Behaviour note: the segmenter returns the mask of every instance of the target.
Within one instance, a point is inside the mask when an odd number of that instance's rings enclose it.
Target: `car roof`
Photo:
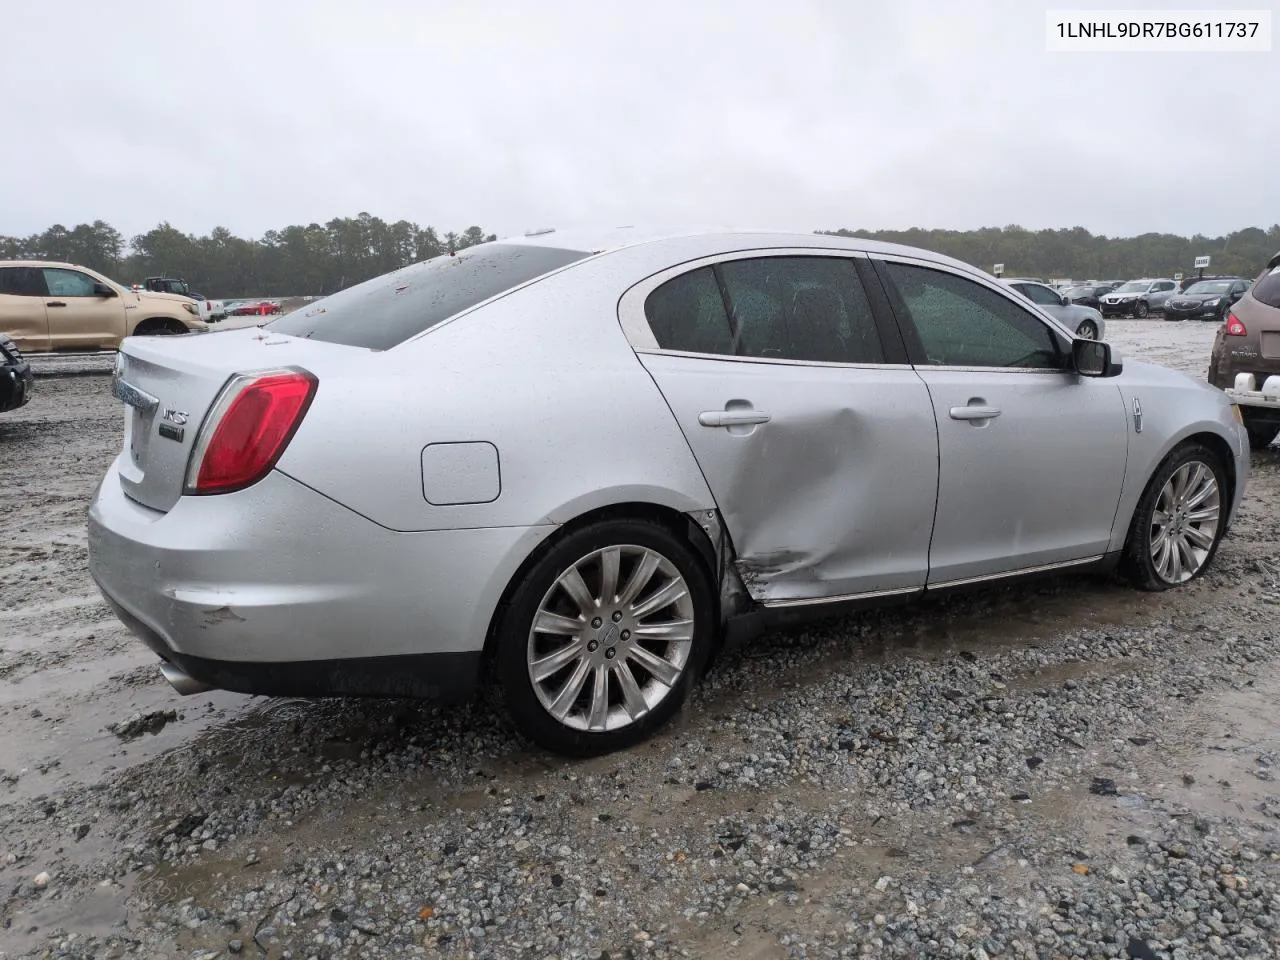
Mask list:
[[[929,260],[981,274],[972,264],[925,249],[855,237],[847,237],[793,230],[725,228],[721,227],[641,227],[628,226],[607,228],[573,227],[500,238],[496,244],[535,245],[594,253],[609,253],[646,244],[659,244],[672,241],[692,241],[706,247],[706,256],[729,249],[808,247],[918,257],[923,253]]]
[[[68,262],[43,260],[0,260],[0,267],[43,267],[66,268],[81,270],[87,270],[91,269],[81,265]]]

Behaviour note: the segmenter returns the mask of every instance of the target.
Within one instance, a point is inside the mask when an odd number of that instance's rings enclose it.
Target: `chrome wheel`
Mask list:
[[[1191,460],[1181,465],[1162,487],[1152,514],[1149,545],[1151,559],[1157,573],[1165,582],[1174,584],[1188,581],[1201,569],[1216,541],[1221,515],[1221,499],[1219,485],[1213,469],[1201,460]]]
[[[641,720],[670,694],[686,672],[695,634],[694,602],[688,585],[674,564],[659,552],[644,546],[620,545],[598,549],[579,559],[559,575],[539,604],[527,641],[527,671],[540,704],[559,723],[576,731],[615,731]]]
[[[1092,321],[1084,321],[1078,328],[1076,332],[1078,338],[1082,339],[1091,340],[1097,339],[1097,329],[1095,325]]]

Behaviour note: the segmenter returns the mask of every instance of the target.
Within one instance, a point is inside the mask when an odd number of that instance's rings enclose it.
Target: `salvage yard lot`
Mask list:
[[[57,361],[99,374],[40,378],[34,400],[0,425],[0,956],[428,956],[461,957],[1276,956],[1280,949],[1280,688],[1280,450],[1257,453],[1245,504],[1214,565],[1200,581],[1163,595],[1140,594],[1103,577],[1062,578],[841,620],[767,638],[722,660],[674,725],[635,750],[589,761],[567,761],[526,748],[485,704],[452,711],[405,702],[264,700],[223,693],[180,698],[159,677],[154,658],[110,615],[86,573],[84,515],[90,493],[119,447],[123,415],[106,390],[110,360]],[[1112,321],[1108,338],[1128,357],[1147,358],[1203,377],[1214,324]]]

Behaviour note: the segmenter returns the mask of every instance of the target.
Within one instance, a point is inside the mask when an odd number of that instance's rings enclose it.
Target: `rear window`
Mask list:
[[[293,336],[377,350],[388,349],[485,300],[588,256],[586,252],[533,245],[493,244],[466,249],[454,256],[444,255],[365,281],[266,324],[271,331]]]
[[[1252,290],[1253,298],[1270,307],[1280,308],[1280,265],[1268,271],[1258,279]]]

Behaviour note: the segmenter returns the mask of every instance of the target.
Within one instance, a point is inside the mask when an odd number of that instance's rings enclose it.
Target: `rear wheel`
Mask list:
[[[1134,316],[1139,319],[1144,319],[1149,315],[1149,309],[1147,303],[1144,301],[1139,301],[1135,304],[1134,311]]]
[[[519,730],[545,748],[568,755],[597,755],[637,743],[666,722],[682,705],[706,661],[715,633],[713,592],[703,562],[686,542],[660,524],[643,519],[599,522],[572,533],[549,550],[523,575],[497,625],[497,677],[506,708]]]
[[[1160,591],[1188,582],[1201,574],[1213,559],[1224,532],[1228,495],[1225,468],[1213,451],[1199,444],[1187,443],[1173,450],[1155,471],[1137,506],[1130,528],[1124,559],[1125,572],[1135,585],[1148,591]]]

